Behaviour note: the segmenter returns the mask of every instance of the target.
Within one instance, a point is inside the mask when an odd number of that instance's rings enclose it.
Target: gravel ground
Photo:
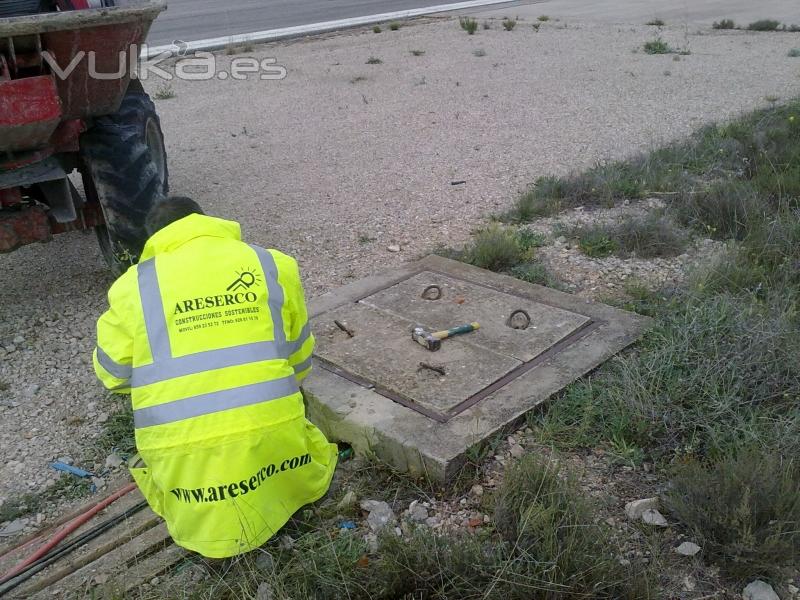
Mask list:
[[[298,256],[311,296],[428,252],[438,244],[459,245],[487,214],[507,208],[519,191],[538,175],[585,167],[603,158],[624,156],[685,135],[707,120],[727,118],[765,103],[765,96],[789,97],[800,93],[799,60],[786,57],[789,48],[800,46],[800,34],[705,31],[702,36],[668,29],[661,34],[673,45],[692,50],[690,56],[649,56],[636,49],[656,35],[653,28],[544,23],[537,34],[526,21],[507,33],[497,23],[468,37],[451,18],[379,33],[355,32],[258,48],[255,56],[274,56],[289,72],[285,81],[173,81],[175,98],[157,101],[167,141],[173,192],[195,197],[209,212],[241,221],[248,239]],[[30,246],[0,258],[0,502],[27,491],[41,491],[55,482],[47,461],[66,456],[86,462],[105,419],[118,405],[95,382],[90,363],[95,320],[103,308],[110,281],[92,235],[68,234],[47,245]],[[381,64],[365,64],[370,57],[381,58]],[[411,49],[425,50],[423,56],[412,56]]]

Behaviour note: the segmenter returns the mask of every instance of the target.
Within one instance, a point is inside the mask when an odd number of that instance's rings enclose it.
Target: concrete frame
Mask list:
[[[548,288],[437,256],[429,256],[383,274],[363,279],[313,299],[309,306],[309,317],[313,319],[335,308],[358,300],[423,271],[435,271],[534,301],[555,306],[590,318],[594,325],[589,333],[542,361],[529,371],[444,423],[438,422],[317,365],[304,385],[309,418],[333,441],[349,442],[358,453],[372,453],[400,470],[414,474],[425,474],[435,480],[447,480],[456,474],[463,464],[467,449],[482,442],[496,433],[514,427],[524,415],[570,383],[592,370],[635,341],[650,324],[649,318]]]

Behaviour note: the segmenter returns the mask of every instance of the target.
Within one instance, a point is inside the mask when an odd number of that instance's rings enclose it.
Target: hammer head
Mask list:
[[[425,330],[424,328],[417,326],[412,331],[412,339],[430,351],[436,351],[440,349],[441,345],[441,339],[435,337],[432,333]]]

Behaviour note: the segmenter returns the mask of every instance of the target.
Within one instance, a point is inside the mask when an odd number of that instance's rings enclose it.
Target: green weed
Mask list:
[[[591,505],[579,490],[576,480],[568,473],[563,473],[557,465],[535,455],[527,455],[507,469],[503,484],[495,501],[495,525],[498,531],[517,551],[523,564],[527,560],[539,565],[538,577],[546,590],[551,586],[559,586],[562,597],[581,597],[582,593],[592,597],[639,598],[647,586],[647,574],[641,573],[641,579],[634,575],[634,569],[622,567],[614,554],[611,533],[604,522],[596,523]]]
[[[724,573],[732,578],[779,577],[782,567],[791,567],[800,553],[800,529],[797,524],[800,513],[800,466],[795,457],[784,457],[769,450],[748,450],[735,455],[726,456],[707,464],[692,462],[679,468],[667,493],[666,502],[668,510],[682,523],[691,529],[702,545],[705,558],[717,563]]]
[[[521,262],[523,258],[523,251],[513,230],[491,225],[477,234],[466,251],[466,261],[478,267],[496,271],[504,271],[509,269]]]
[[[510,274],[518,279],[534,284],[550,287],[559,288],[559,284],[545,266],[537,262],[524,262],[511,267]]]
[[[792,399],[800,396],[800,342],[792,331],[796,317],[791,300],[774,299],[771,305],[757,307],[750,299],[721,295],[696,295],[680,294],[661,305],[655,312],[658,322],[635,353],[620,357],[595,376],[569,387],[562,399],[552,404],[546,413],[530,417],[544,438],[563,446],[622,443],[644,449],[649,456],[667,458],[677,455],[718,457],[744,444],[758,443],[792,455],[800,451],[800,413]]]
[[[459,17],[459,23],[461,28],[466,31],[469,35],[473,35],[477,29],[478,23],[476,19],[468,17]]]
[[[619,247],[617,241],[608,235],[607,231],[599,227],[595,227],[582,232],[579,241],[579,246],[582,252],[588,256],[598,258],[608,256],[617,252]]]
[[[564,233],[578,239],[581,250],[589,256],[598,257],[616,254],[625,257],[634,255],[641,258],[667,257],[679,255],[685,248],[688,241],[687,236],[667,217],[654,212],[643,216],[626,216],[614,223],[608,224],[599,223],[577,227]]]
[[[753,31],[776,31],[780,25],[780,21],[769,19],[763,19],[750,23],[747,27],[747,29]]]
[[[37,494],[27,493],[20,496],[8,498],[0,507],[0,523],[7,521],[11,521],[37,511],[44,506],[44,498]]]
[[[504,18],[502,22],[503,28],[507,31],[512,31],[515,27],[517,23],[517,20],[506,17],[507,18]]]
[[[647,22],[646,25],[650,26],[654,26],[661,27],[665,26],[665,22],[661,19],[657,18]]]
[[[734,21],[730,19],[724,19],[713,23],[712,26],[714,29],[725,30],[729,30],[737,28]]]
[[[165,82],[160,85],[155,91],[154,96],[157,100],[164,100],[173,98],[177,95],[171,84]]]
[[[111,415],[104,425],[102,433],[94,443],[93,447],[97,454],[98,461],[103,460],[114,450],[121,456],[125,457],[133,455],[135,451],[133,413],[129,402],[116,399],[121,405],[121,410]]]
[[[646,54],[669,54],[677,52],[669,44],[659,37],[659,38],[647,42],[642,46]]]

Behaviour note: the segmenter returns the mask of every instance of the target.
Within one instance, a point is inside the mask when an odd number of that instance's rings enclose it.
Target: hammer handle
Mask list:
[[[471,323],[458,326],[445,330],[434,332],[432,335],[438,339],[445,339],[460,334],[468,333],[477,330],[481,326],[476,322]]]

